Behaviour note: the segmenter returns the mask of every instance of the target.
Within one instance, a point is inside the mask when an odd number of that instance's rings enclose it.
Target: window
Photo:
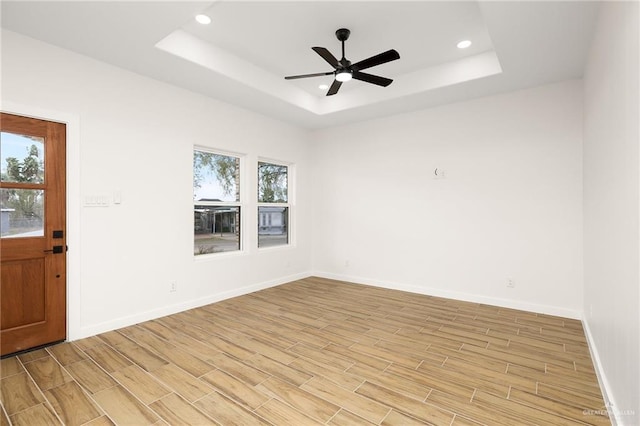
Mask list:
[[[241,233],[240,172],[240,158],[238,157],[195,149],[193,160],[194,221],[194,252],[195,256],[204,254],[237,251],[241,249],[240,237]]]
[[[285,165],[276,164],[265,162],[258,162],[258,248],[285,245],[289,244],[289,217],[290,209],[288,189],[289,167]]]
[[[44,235],[45,192],[44,185],[45,167],[44,160],[45,138],[6,132],[2,131],[0,135],[0,179],[5,187],[0,190],[0,237],[31,237]],[[32,188],[25,188],[24,185],[30,185]]]

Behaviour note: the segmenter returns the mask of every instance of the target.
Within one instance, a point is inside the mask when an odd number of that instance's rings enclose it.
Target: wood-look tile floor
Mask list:
[[[318,425],[405,425],[424,424],[447,425],[529,425],[610,424],[608,418],[595,415],[604,405],[580,321],[317,278],[309,278],[74,342],[61,344],[1,361],[1,425],[65,424],[70,425],[256,425],[261,424]]]

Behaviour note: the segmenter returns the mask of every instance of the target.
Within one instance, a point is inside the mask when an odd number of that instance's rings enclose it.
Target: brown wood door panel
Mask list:
[[[0,243],[0,350],[3,355],[66,339],[66,171],[65,167],[66,147],[66,130],[64,124],[1,113],[0,120],[4,149],[2,175],[0,183],[3,220]],[[22,162],[18,172],[10,173],[6,156],[19,149],[9,143],[16,138],[28,145],[32,139],[42,148],[31,160],[43,162],[44,171],[32,179],[26,179],[27,161],[23,158],[17,158]],[[27,227],[24,233],[20,227],[26,221],[37,223],[36,232]],[[55,254],[50,250],[55,246],[62,246],[62,253]],[[62,232],[62,238],[54,238],[53,230]],[[38,203],[40,210],[33,209],[33,205]],[[43,212],[40,218],[35,210]]]
[[[3,262],[2,266],[0,287],[1,293],[12,297],[6,297],[1,300],[1,311],[0,329],[7,330],[26,325],[45,321],[45,270],[44,259],[29,259],[31,260]]]

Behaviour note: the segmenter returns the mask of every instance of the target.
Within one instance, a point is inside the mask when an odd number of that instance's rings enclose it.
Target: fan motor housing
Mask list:
[[[350,35],[350,30],[345,28],[341,28],[336,31],[336,36],[339,41],[347,41]]]

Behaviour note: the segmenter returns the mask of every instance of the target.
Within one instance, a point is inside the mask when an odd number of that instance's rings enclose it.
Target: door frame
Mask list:
[[[7,113],[66,124],[66,210],[67,244],[69,248],[67,255],[67,280],[66,284],[67,310],[67,341],[78,340],[83,337],[81,330],[81,292],[80,283],[81,265],[80,261],[81,245],[80,233],[81,221],[80,168],[80,116],[76,114],[21,104],[3,100],[0,109],[3,113]]]

